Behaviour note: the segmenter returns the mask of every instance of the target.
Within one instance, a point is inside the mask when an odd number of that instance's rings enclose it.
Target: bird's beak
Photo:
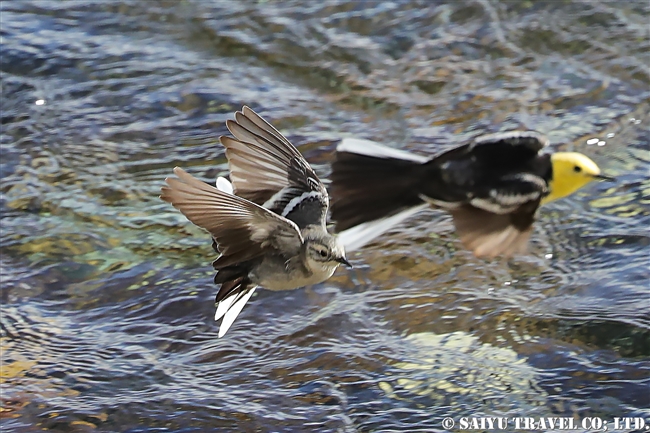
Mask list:
[[[344,257],[340,257],[336,259],[336,261],[347,266],[349,268],[353,268],[352,264]]]
[[[611,182],[615,182],[617,180],[613,177],[601,174],[596,174],[598,175],[593,175],[594,178],[600,180]]]

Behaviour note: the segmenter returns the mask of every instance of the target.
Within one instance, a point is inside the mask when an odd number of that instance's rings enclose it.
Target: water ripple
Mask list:
[[[647,294],[650,203],[648,8],[647,2],[500,2],[496,1],[406,2],[145,2],[112,0],[100,3],[25,1],[0,4],[3,17],[0,116],[0,190],[2,393],[1,429],[19,432],[42,428],[54,431],[440,431],[442,418],[500,414],[504,416],[648,416],[650,301]],[[428,156],[487,132],[525,127],[548,133],[554,149],[584,151],[619,182],[596,183],[541,210],[529,253],[515,260],[486,262],[461,249],[448,217],[432,210],[424,212],[352,256],[356,269],[340,271],[327,283],[288,293],[257,292],[225,339],[217,339],[211,265],[214,255],[205,234],[156,197],[163,180],[179,164],[209,183],[228,169],[218,136],[227,132],[223,122],[244,104],[251,105],[293,140],[325,179],[334,148],[342,136],[364,136]]]

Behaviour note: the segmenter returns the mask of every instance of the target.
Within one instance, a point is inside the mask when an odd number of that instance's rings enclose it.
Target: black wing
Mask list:
[[[478,256],[493,257],[499,255],[509,256],[525,251],[532,228],[535,213],[542,199],[549,193],[548,186],[552,169],[549,155],[539,152],[549,144],[546,137],[534,131],[517,131],[480,136],[471,143],[449,151],[433,159],[430,170],[438,177],[438,183],[430,183],[436,190],[425,191],[424,195],[454,206],[448,209],[453,217],[455,226],[463,244]]]
[[[419,188],[421,194],[432,199],[451,204],[458,204],[466,203],[475,198],[498,201],[502,195],[506,201],[513,195],[524,194],[528,196],[525,202],[538,198],[530,194],[534,189],[546,195],[547,184],[551,176],[550,156],[539,152],[549,143],[545,136],[533,131],[515,131],[506,133],[492,134],[479,137],[470,143],[448,151],[432,159],[424,165],[424,173]]]

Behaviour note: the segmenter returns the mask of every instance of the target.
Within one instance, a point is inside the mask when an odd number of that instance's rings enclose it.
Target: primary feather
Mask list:
[[[296,148],[276,129],[246,105],[241,112],[237,112],[234,121],[228,119],[227,126],[233,137],[224,136],[219,139],[225,148],[230,167],[231,181],[235,194],[291,219],[301,228],[311,224],[325,224],[329,203],[329,197],[325,187],[308,163]]]
[[[273,127],[247,106],[226,124],[234,137],[221,137],[229,161],[231,181],[220,177],[213,186],[194,178],[179,168],[173,169],[178,178],[166,178],[167,186],[162,189],[161,198],[179,209],[190,221],[210,232],[213,238],[213,248],[221,255],[212,263],[217,272],[213,281],[220,286],[215,301],[216,305],[215,320],[222,319],[218,337],[224,336],[258,286],[273,290],[289,290],[323,281],[331,276],[340,263],[349,264],[340,243],[326,229],[325,222],[329,201],[326,189],[307,162],[292,144]]]

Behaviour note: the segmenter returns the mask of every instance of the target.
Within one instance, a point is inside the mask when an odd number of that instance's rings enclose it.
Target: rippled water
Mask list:
[[[25,433],[43,428],[59,432],[249,431],[439,431],[442,418],[478,415],[599,417],[650,416],[650,181],[650,104],[649,7],[647,2],[437,1],[362,2],[268,1],[112,1],[100,2],[18,1],[1,3],[2,65],[1,69],[2,353],[0,429]],[[336,142],[345,136],[367,137],[428,155],[461,143],[478,133],[527,127],[547,133],[557,148],[583,151],[620,182],[594,185],[542,209],[529,254],[512,261],[482,262],[461,249],[446,217],[427,211],[353,255],[355,270],[341,270],[327,283],[287,293],[258,292],[225,338],[216,339],[210,241],[156,195],[176,164],[209,181],[228,170],[217,137],[226,132],[224,121],[246,103],[280,127],[325,178]]]

